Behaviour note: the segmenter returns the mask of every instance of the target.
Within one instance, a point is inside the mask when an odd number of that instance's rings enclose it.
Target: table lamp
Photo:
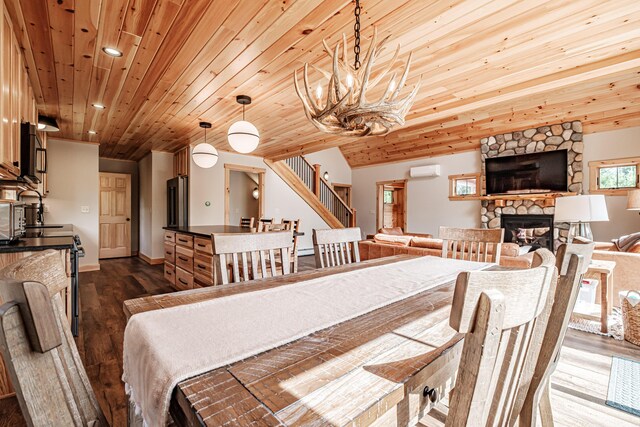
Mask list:
[[[633,189],[635,190],[630,190],[628,193],[627,206],[627,210],[638,211],[640,211],[640,189]]]
[[[575,237],[579,236],[589,240],[593,241],[593,236],[590,225],[591,222],[604,221],[609,221],[607,209],[604,195],[579,195],[573,196],[560,197],[556,199],[554,222],[567,222],[571,224],[567,240],[570,244]]]

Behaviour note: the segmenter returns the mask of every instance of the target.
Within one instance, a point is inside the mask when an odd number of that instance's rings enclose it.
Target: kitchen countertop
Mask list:
[[[8,245],[0,245],[0,253],[26,252],[27,251],[37,251],[51,249],[57,250],[72,249],[74,246],[74,240],[72,236],[65,236],[67,237],[23,238],[16,242]]]
[[[163,227],[163,229],[192,235],[200,237],[209,238],[211,234],[222,233],[244,233],[251,232],[246,228],[233,225],[202,225],[204,226],[174,227]],[[293,234],[297,236],[301,236],[305,234],[301,232]]]

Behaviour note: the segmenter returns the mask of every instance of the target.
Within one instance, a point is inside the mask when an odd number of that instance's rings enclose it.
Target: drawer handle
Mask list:
[[[179,278],[178,280],[183,284],[186,285],[188,285],[188,282],[186,282],[183,280]]]
[[[436,402],[438,397],[437,394],[437,390],[434,388],[429,388],[429,386],[426,386],[423,391],[423,395],[424,397],[428,397],[431,402],[434,403]]]
[[[167,251],[166,253],[167,255],[171,255],[174,253]]]
[[[187,241],[189,240],[180,239],[179,237],[178,241],[185,243],[189,242]]]
[[[201,264],[198,264],[197,266],[202,269],[206,269],[206,266]]]
[[[182,261],[186,262],[190,259],[180,256],[178,256],[178,258]]]
[[[202,247],[206,247],[206,245],[204,244],[198,243],[197,246]]]
[[[173,275],[173,272],[170,270],[165,270],[165,274],[169,275]]]

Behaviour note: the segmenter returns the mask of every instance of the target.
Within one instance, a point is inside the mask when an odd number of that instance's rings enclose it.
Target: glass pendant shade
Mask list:
[[[215,147],[207,143],[200,143],[193,148],[192,157],[196,165],[202,168],[211,168],[217,163],[218,159],[218,153]]]
[[[252,197],[257,200],[259,199],[259,191],[257,187],[252,191]]]
[[[228,130],[228,141],[231,147],[236,151],[243,154],[250,153],[256,149],[260,141],[258,129],[254,125],[247,121],[244,120],[233,123]]]

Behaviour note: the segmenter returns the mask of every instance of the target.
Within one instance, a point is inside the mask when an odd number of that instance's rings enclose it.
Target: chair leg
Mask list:
[[[543,427],[553,427],[554,425],[553,416],[550,398],[550,385],[548,380],[547,383],[542,393],[539,406],[541,421]]]

